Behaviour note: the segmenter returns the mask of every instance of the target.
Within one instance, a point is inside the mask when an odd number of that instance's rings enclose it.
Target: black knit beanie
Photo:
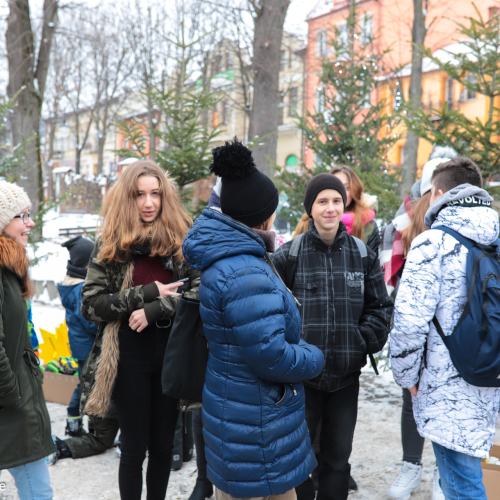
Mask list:
[[[337,191],[342,197],[345,211],[346,203],[346,192],[343,183],[335,175],[328,173],[322,173],[310,178],[306,185],[304,201],[304,205],[307,213],[310,217],[313,203],[320,192],[326,189],[332,189]]]
[[[228,141],[222,146],[217,147],[212,150],[213,162],[210,167],[211,172],[221,178],[222,182],[220,197],[220,205],[222,213],[250,227],[255,227],[269,219],[276,210],[279,202],[279,193],[272,180],[257,169],[251,151],[235,138],[232,142]]]
[[[80,235],[73,238],[61,244],[62,247],[66,247],[70,254],[70,258],[67,264],[67,274],[70,276],[84,279],[86,275],[86,271],[85,267],[89,264],[90,257],[94,247],[94,243],[84,238]]]

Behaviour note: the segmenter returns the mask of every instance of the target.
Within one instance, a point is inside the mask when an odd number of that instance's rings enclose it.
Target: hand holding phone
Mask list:
[[[163,284],[157,281],[155,281],[159,291],[159,295],[162,297],[171,296],[177,296],[181,294],[176,293],[177,289],[179,286],[179,281],[173,283],[167,284]]]

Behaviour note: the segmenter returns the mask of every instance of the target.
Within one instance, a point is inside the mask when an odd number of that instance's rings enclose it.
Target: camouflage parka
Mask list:
[[[123,263],[114,262],[110,263],[98,262],[97,259],[102,243],[98,241],[91,255],[86,279],[82,289],[81,312],[84,318],[98,324],[98,329],[96,339],[88,358],[87,366],[82,379],[82,390],[80,406],[82,414],[87,413],[102,417],[114,412],[111,397],[119,355],[117,334],[119,325],[124,317],[128,317],[134,311],[152,303],[161,311],[161,320],[174,318],[180,296],[160,297],[151,296],[152,289],[157,289],[155,284],[134,286],[132,281],[135,259],[127,260]],[[184,261],[175,263],[171,257],[164,257],[162,260],[166,268],[172,270],[174,282],[183,278],[189,278],[190,290],[184,293],[186,297],[198,299],[198,290],[200,282],[200,273],[192,268]],[[99,400],[98,411],[89,411],[88,399],[90,394],[95,400],[98,377],[106,378],[105,391],[101,391],[98,396]],[[113,345],[113,334],[116,340]]]

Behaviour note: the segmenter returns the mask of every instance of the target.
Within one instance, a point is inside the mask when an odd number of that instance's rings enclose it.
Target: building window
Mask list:
[[[475,90],[465,87],[463,90],[463,100],[468,101],[475,100],[476,98],[476,94]],[[475,84],[476,82],[476,77],[472,75],[467,75],[467,81],[471,84]]]
[[[280,53],[280,70],[284,70],[285,69],[287,60],[286,59],[286,50],[281,50]]]
[[[372,35],[373,19],[371,14],[365,14],[362,21],[361,26],[361,32],[360,41],[361,45],[365,46],[371,43],[372,39]]]
[[[285,105],[284,100],[284,93],[280,92],[279,96],[278,113],[278,125],[283,125],[284,121],[284,109]]]
[[[316,93],[316,113],[323,113],[325,110],[325,95],[323,90],[322,89],[318,89]]]
[[[226,55],[226,71],[229,71],[233,69],[233,61],[232,57],[228,52]]]
[[[326,56],[327,52],[327,34],[325,30],[324,30],[317,32],[316,43],[316,47],[317,57],[322,57]]]
[[[223,101],[222,106],[222,120],[225,125],[227,125],[229,122],[229,116],[230,112],[229,105],[228,101]]]
[[[294,87],[289,90],[289,117],[293,117],[297,116],[298,100],[298,91],[297,87]]]
[[[217,55],[214,59],[213,68],[213,74],[216,75],[222,72],[222,57],[221,55]]]
[[[448,109],[452,109],[453,107],[453,98],[454,82],[452,78],[447,78],[445,82],[445,100],[448,104]]]
[[[344,46],[347,46],[349,42],[349,26],[345,22],[338,26],[339,32],[339,43]]]

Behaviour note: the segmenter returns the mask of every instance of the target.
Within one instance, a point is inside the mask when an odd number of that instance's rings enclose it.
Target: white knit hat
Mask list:
[[[31,203],[27,194],[23,189],[15,184],[4,181],[0,181],[0,230],[2,230],[9,224],[11,220],[23,210],[31,207]]]
[[[448,158],[436,158],[431,160],[430,160],[425,164],[423,168],[420,189],[420,194],[421,198],[425,194],[431,189],[432,185],[432,176],[436,168],[441,164],[451,160]]]

